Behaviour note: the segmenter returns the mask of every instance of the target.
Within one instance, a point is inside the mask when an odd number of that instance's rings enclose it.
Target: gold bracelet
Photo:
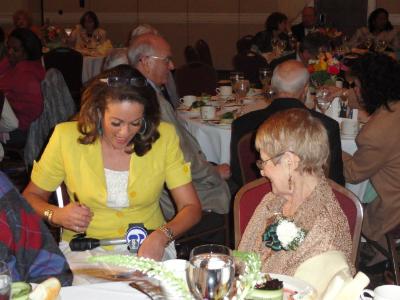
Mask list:
[[[50,209],[46,209],[43,214],[47,222],[51,225],[56,227],[60,227],[57,224],[53,223],[52,219],[54,212],[54,211]]]
[[[166,224],[163,225],[156,230],[158,230],[165,234],[167,236],[168,240],[167,245],[168,245],[175,239],[173,231],[168,227],[167,227]]]

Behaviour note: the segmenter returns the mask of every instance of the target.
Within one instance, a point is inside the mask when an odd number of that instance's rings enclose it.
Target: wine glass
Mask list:
[[[10,272],[8,266],[4,261],[0,261],[0,299],[7,299],[5,300],[11,299],[11,284],[12,282]]]
[[[72,31],[72,29],[70,28],[65,28],[64,30],[67,36],[69,37],[71,35]]]
[[[233,283],[235,271],[233,258],[232,258],[230,249],[221,245],[209,244],[193,248],[190,255],[189,265],[186,271],[187,281],[192,295],[197,299],[212,299],[216,300],[223,299],[227,296]]]
[[[329,91],[327,89],[323,88],[322,88],[318,90],[316,95],[317,105],[320,110],[324,115],[330,106],[331,105],[331,101],[328,98]]]
[[[250,89],[250,84],[249,80],[242,80],[244,79],[237,81],[235,84],[234,89],[236,97],[237,104],[241,105],[240,106],[240,114],[242,114],[243,110],[243,100],[249,91]]]
[[[271,41],[271,46],[274,52],[277,52],[277,50],[279,39],[277,38],[273,38]]]
[[[272,69],[268,68],[260,68],[259,71],[259,78],[262,84],[263,91],[266,92],[267,92],[267,88],[268,90],[271,83],[272,73]]]
[[[369,50],[373,44],[373,39],[370,37],[368,37],[364,42],[364,44],[367,50]]]
[[[232,88],[234,88],[235,85],[237,81],[245,79],[244,78],[244,74],[245,73],[241,72],[233,71],[235,72],[230,72],[230,79]]]
[[[282,39],[279,39],[277,43],[277,47],[278,53],[282,54],[285,50],[287,45],[287,41]]]
[[[387,47],[387,42],[384,40],[378,40],[376,43],[375,47],[375,51],[378,52],[384,52]]]

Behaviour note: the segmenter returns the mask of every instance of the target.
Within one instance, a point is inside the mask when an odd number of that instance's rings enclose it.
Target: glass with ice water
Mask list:
[[[232,258],[230,249],[221,245],[210,244],[196,247],[191,251],[189,265],[186,271],[188,285],[193,296],[197,299],[212,299],[216,300],[223,299],[227,296],[233,283],[235,271],[233,258]]]
[[[8,266],[4,261],[0,261],[0,300],[7,300],[11,299],[11,284],[12,282],[10,272]]]

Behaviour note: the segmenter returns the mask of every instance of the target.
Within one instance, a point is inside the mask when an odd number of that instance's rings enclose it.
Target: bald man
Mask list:
[[[308,35],[308,33],[314,31],[316,27],[316,23],[317,19],[316,12],[314,7],[305,7],[302,12],[302,22],[298,24],[291,27],[291,30],[295,38],[300,42],[304,39],[304,37]]]
[[[294,108],[300,108],[307,109],[304,103],[308,88],[309,74],[303,63],[295,60],[289,60],[282,63],[275,68],[271,82],[272,89],[277,93],[271,105],[264,109],[248,113],[235,120],[232,125],[231,150],[231,162],[232,178],[238,186],[243,185],[240,168],[238,160],[237,148],[239,140],[246,134],[250,132],[255,133],[259,126],[274,113],[287,109]],[[311,114],[319,119],[327,130],[329,139],[330,153],[329,170],[328,177],[340,184],[344,186],[343,165],[341,154],[341,145],[339,124],[334,120],[314,110],[310,110]]]

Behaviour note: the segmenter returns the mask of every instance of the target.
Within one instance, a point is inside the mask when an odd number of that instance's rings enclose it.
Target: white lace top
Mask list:
[[[104,168],[105,174],[106,183],[107,191],[107,207],[114,208],[118,209],[128,207],[129,203],[127,190],[129,171],[116,171]]]

